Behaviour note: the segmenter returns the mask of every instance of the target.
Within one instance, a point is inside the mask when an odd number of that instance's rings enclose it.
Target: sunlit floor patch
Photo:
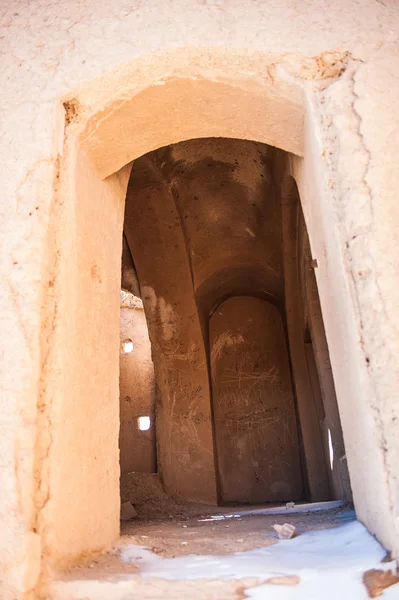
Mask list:
[[[240,552],[225,556],[209,556],[191,555],[169,559],[161,557],[137,545],[122,547],[120,556],[123,561],[139,563],[142,576],[170,580],[189,580],[258,577],[262,585],[247,591],[247,596],[254,599],[283,600],[309,600],[313,599],[334,600],[346,598],[355,600],[366,599],[368,595],[362,581],[363,572],[373,568],[391,570],[395,568],[395,563],[380,563],[386,552],[358,521],[354,521],[331,529],[307,532],[291,540],[279,541],[271,546],[246,552]],[[279,585],[263,584],[269,579],[287,575],[300,577],[297,585]],[[384,598],[399,598],[399,586],[396,585],[385,590]]]
[[[363,580],[364,573],[376,569],[380,576],[395,570],[395,562],[381,562],[386,556],[386,551],[355,518],[354,510],[335,509],[323,513],[319,512],[292,514],[288,517],[267,513],[232,518],[236,511],[226,513],[226,521],[201,522],[197,516],[184,521],[156,521],[149,524],[132,522],[130,534],[122,536],[117,546],[99,560],[85,566],[73,568],[51,584],[50,600],[126,600],[132,598],[163,600],[168,597],[172,600],[227,600],[248,598],[259,600],[368,600],[369,596]],[[289,540],[278,540],[272,526],[276,523],[291,522],[296,528],[297,536]],[[384,600],[399,600],[399,584],[380,590]]]

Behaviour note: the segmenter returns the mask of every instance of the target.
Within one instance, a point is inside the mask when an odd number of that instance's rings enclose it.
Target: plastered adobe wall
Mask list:
[[[3,598],[32,597],[49,555],[54,561],[111,544],[118,531],[118,498],[111,490],[111,501],[98,495],[98,471],[93,471],[92,517],[88,520],[69,503],[50,505],[53,497],[66,494],[65,482],[81,492],[76,444],[69,459],[61,458],[68,439],[50,434],[68,416],[71,439],[76,441],[76,425],[94,398],[101,398],[97,426],[113,424],[101,469],[109,460],[108,490],[118,478],[117,414],[107,407],[118,404],[118,351],[118,261],[120,257],[124,191],[117,176],[101,181],[147,151],[188,138],[211,136],[242,137],[276,145],[295,154],[290,166],[298,182],[313,253],[320,260],[317,278],[340,411],[355,504],[359,517],[397,557],[399,533],[398,428],[399,282],[397,205],[399,137],[397,111],[399,10],[393,2],[355,1],[331,3],[320,0],[311,3],[233,0],[226,11],[220,2],[173,2],[101,3],[92,1],[32,2],[10,1],[2,5],[1,125],[2,153],[0,218],[1,228],[0,332],[3,343],[1,370],[0,468],[3,476],[0,503],[0,568]],[[86,329],[97,284],[108,291],[97,296],[96,312],[112,315],[105,333],[104,361],[110,359],[111,377],[104,381],[100,369],[87,389],[87,374],[95,370],[95,357],[83,351],[99,340]],[[102,284],[95,278],[79,281],[79,269],[93,266],[85,246],[86,235],[98,240]],[[67,164],[77,164],[70,151],[79,144],[85,153],[85,193],[77,193],[78,174],[68,171],[68,182],[58,178]],[[82,447],[89,462],[98,450],[98,435],[92,435],[90,454],[86,442]],[[68,521],[73,545],[65,534],[53,536],[58,525],[62,533]],[[100,516],[110,524],[106,531],[97,529]],[[55,476],[61,465],[70,479]],[[110,405],[101,395],[108,384]]]

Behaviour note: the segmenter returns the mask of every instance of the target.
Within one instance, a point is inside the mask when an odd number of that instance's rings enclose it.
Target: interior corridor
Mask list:
[[[125,207],[122,267],[120,408],[121,420],[120,450],[122,479],[135,477],[134,473],[157,473],[167,494],[176,500],[215,505],[303,501],[352,500],[342,433],[316,281],[317,259],[313,260],[295,181],[284,181],[285,152],[251,141],[218,138],[192,140],[157,150],[133,161]]]

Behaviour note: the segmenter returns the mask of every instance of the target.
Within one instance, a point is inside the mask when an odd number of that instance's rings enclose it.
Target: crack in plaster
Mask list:
[[[31,358],[34,356],[31,337],[28,333],[26,328],[25,321],[21,309],[19,302],[20,294],[15,288],[8,277],[4,279],[9,288],[12,302],[14,306],[20,328],[23,334],[23,337],[25,342]]]
[[[357,130],[356,132],[362,147],[363,154],[367,159],[364,166],[362,180],[368,192],[368,197],[371,213],[371,223],[369,228],[366,233],[371,232],[372,230],[374,217],[373,196],[371,188],[367,180],[369,170],[371,161],[371,153],[366,144],[362,131],[362,126],[363,120],[360,112],[357,108],[360,98],[356,91],[356,76],[358,73],[358,69],[353,69],[351,76],[352,87],[351,91],[353,99],[351,105],[353,115],[357,123]],[[358,60],[357,63],[362,63],[363,61]]]
[[[36,588],[37,590],[41,586],[44,574],[43,558],[46,551],[45,543],[48,525],[43,514],[51,498],[50,481],[50,453],[54,441],[52,433],[53,425],[51,414],[53,407],[52,399],[49,395],[47,388],[51,366],[51,361],[54,350],[54,335],[56,331],[59,311],[55,287],[60,259],[60,254],[55,237],[54,226],[61,203],[59,197],[60,164],[61,160],[59,154],[54,165],[54,196],[50,210],[49,229],[47,241],[48,263],[45,268],[45,275],[47,282],[43,292],[41,346],[41,362],[36,426],[37,432],[35,450],[34,473],[35,486],[34,495],[34,505],[35,511],[33,523],[33,531],[41,536],[42,542],[42,548],[40,572]]]
[[[364,154],[367,158],[367,161],[364,168],[363,181],[365,186],[368,191],[369,202],[371,213],[371,221],[370,229],[366,233],[372,232],[373,228],[374,215],[373,196],[373,192],[369,183],[368,182],[368,175],[371,163],[371,153],[367,146],[365,139],[362,132],[363,119],[359,110],[357,110],[356,105],[360,100],[360,96],[356,93],[356,77],[359,71],[354,71],[352,78],[352,92],[354,99],[352,105],[352,109],[358,123],[358,128],[357,132],[363,148]],[[385,318],[389,321],[389,316],[387,312],[383,293],[382,293],[378,279],[378,273],[372,253],[370,251],[369,255],[373,268],[374,281],[376,286]],[[399,331],[395,330],[398,335],[399,335]],[[349,241],[348,239],[349,245],[353,238]],[[361,63],[364,61],[357,61]]]
[[[45,165],[53,167],[54,161],[51,157],[50,159],[46,158],[43,158],[36,161],[26,172],[19,184],[17,185],[15,194],[16,196],[16,212],[19,212],[20,203],[23,196],[22,188],[27,184],[29,180],[34,178],[41,166]]]

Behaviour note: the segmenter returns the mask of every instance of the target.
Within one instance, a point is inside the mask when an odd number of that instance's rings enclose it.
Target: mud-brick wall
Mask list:
[[[120,436],[119,440],[121,475],[131,472],[156,472],[155,402],[155,388],[154,369],[151,357],[151,347],[145,314],[140,300],[131,294],[121,292],[120,339]],[[150,428],[146,430],[139,430],[138,419],[142,416],[150,416]]]
[[[302,490],[302,481],[299,454],[297,425],[288,358],[281,315],[275,306],[258,298],[241,296],[231,298],[221,305],[212,316],[210,322],[211,367],[215,431],[222,500],[229,502],[258,503],[262,502],[299,500]]]

